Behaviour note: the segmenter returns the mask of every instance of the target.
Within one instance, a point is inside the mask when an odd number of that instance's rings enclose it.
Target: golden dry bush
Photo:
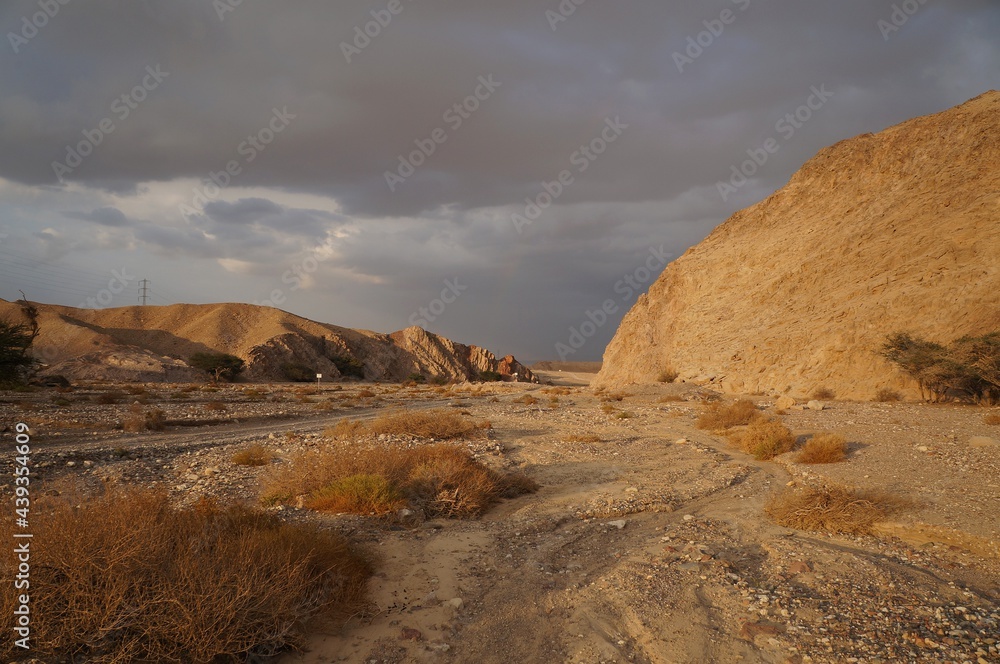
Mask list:
[[[1000,425],[1000,413],[992,413],[984,416],[983,420],[985,424],[989,425],[994,426]]]
[[[422,510],[427,516],[477,517],[496,501],[538,489],[538,485],[523,475],[497,472],[476,461],[468,450],[454,445],[436,444],[410,448],[376,446],[364,447],[342,444],[325,449],[307,452],[271,472],[263,481],[262,499],[267,503],[292,503],[301,498],[306,506],[317,510],[385,515],[407,505]]]
[[[707,408],[697,420],[696,425],[699,429],[716,430],[723,430],[738,426],[747,425],[754,419],[761,417],[760,412],[752,401],[745,399],[741,399],[730,405],[726,405],[719,403],[710,403]]]
[[[730,434],[730,439],[745,452],[752,455],[759,460],[769,460],[781,454],[791,451],[794,447],[796,440],[792,432],[779,421],[762,417],[754,417],[744,430]]]
[[[795,459],[797,463],[808,464],[815,464],[836,463],[845,460],[847,455],[847,442],[842,436],[834,434],[819,434],[809,439],[800,451]]]
[[[813,391],[812,395],[811,395],[813,399],[823,401],[827,401],[835,399],[836,395],[834,391],[828,388],[824,387],[820,387]]]
[[[208,501],[187,509],[174,508],[166,494],[133,489],[109,491],[97,497],[71,491],[61,496],[41,496],[32,504],[33,524],[31,583],[31,656],[46,661],[81,661],[105,663],[255,661],[303,644],[316,619],[334,614],[346,616],[358,608],[373,567],[367,558],[340,536],[306,526],[283,524],[277,518],[241,507],[223,507]],[[1,556],[0,579],[5,586],[13,588],[16,557]],[[0,593],[0,610],[14,616],[16,592]],[[7,661],[21,652],[9,637],[0,644],[0,655]],[[0,521],[0,537],[13,542],[11,520]]]
[[[672,368],[667,368],[661,371],[657,378],[658,382],[665,383],[672,383],[676,381],[679,376],[679,372]]]
[[[466,418],[457,413],[443,409],[402,411],[385,414],[371,420],[341,420],[333,427],[325,431],[326,436],[340,440],[359,437],[368,434],[410,435],[443,440],[467,437],[490,427],[489,422],[478,422]]]
[[[585,434],[583,435],[572,435],[564,436],[563,439],[566,442],[595,443],[603,442],[600,436],[592,434]]]
[[[874,524],[910,506],[911,502],[901,497],[881,491],[852,489],[836,486],[819,489],[791,490],[780,493],[771,499],[765,508],[765,513],[779,525],[802,530],[856,534],[870,534]]]
[[[244,466],[268,466],[275,457],[274,451],[262,445],[255,445],[237,452],[230,458],[233,464]]]
[[[538,399],[531,395],[524,395],[514,400],[515,403],[521,403],[527,405],[534,405],[538,403]]]
[[[219,412],[223,412],[227,410],[227,406],[223,402],[219,401],[210,401],[205,404],[204,408],[209,411]]]
[[[897,402],[902,400],[900,393],[890,388],[881,388],[876,392],[875,401],[880,402]]]

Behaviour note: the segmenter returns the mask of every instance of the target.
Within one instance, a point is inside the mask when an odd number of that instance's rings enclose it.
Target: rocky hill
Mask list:
[[[1000,329],[1000,92],[992,91],[945,112],[908,121],[876,134],[865,134],[824,149],[802,167],[783,188],[765,200],[736,214],[669,266],[624,319],[607,350],[595,384],[612,386],[655,381],[665,369],[675,369],[683,380],[712,382],[729,392],[770,392],[804,396],[824,386],[843,398],[869,399],[882,386],[917,395],[916,387],[875,353],[887,333],[905,330],[938,342]]]
[[[361,373],[368,380],[404,380],[413,374],[423,374],[427,379],[466,380],[488,371],[500,373],[508,380],[533,381],[535,376],[510,355],[499,360],[487,349],[454,342],[414,326],[389,335],[315,322],[277,309],[244,304],[137,306],[97,310],[37,304],[41,332],[33,347],[34,355],[47,366],[44,373],[63,375],[71,379],[130,381],[177,381],[204,380],[204,374],[186,363],[197,352],[233,353],[247,362],[243,376],[251,380],[284,380],[289,366],[297,365],[332,381],[344,373]],[[22,320],[19,305],[0,299],[0,319]]]

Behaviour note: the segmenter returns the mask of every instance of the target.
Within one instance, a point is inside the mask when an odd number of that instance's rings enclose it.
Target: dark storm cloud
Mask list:
[[[273,109],[286,107],[297,119],[246,167],[239,184],[279,186],[335,195],[357,214],[416,214],[450,202],[465,208],[503,204],[532,193],[540,182],[566,168],[570,154],[598,133],[605,118],[616,114],[631,125],[630,134],[566,195],[566,202],[648,200],[676,194],[725,170],[735,140],[765,132],[781,114],[801,103],[810,86],[824,83],[849,100],[851,110],[814,131],[825,139],[902,119],[906,113],[886,112],[884,94],[902,94],[927,111],[962,100],[944,89],[945,81],[926,80],[925,63],[960,56],[957,39],[996,28],[995,2],[970,2],[926,7],[886,43],[876,23],[891,13],[891,2],[788,3],[726,2],[677,8],[661,3],[584,4],[553,32],[544,13],[558,3],[512,2],[497,6],[451,2],[403,3],[404,10],[348,65],[341,47],[381,4],[344,7],[325,2],[243,3],[220,20],[210,2],[106,2],[67,4],[34,38],[0,63],[0,176],[35,183],[54,181],[52,166],[107,118],[115,127],[67,179],[99,183],[204,176],[239,156],[237,147],[266,128]],[[447,141],[392,195],[383,177],[437,127],[448,132]],[[735,11],[735,21],[681,74],[672,57],[724,9]],[[474,93],[478,77],[492,74],[502,87],[454,131],[443,118],[448,109]],[[36,4],[20,1],[0,9],[0,25],[14,30]],[[148,65],[170,74],[139,102],[129,96],[144,82]],[[814,142],[788,150],[799,156],[815,148]]]

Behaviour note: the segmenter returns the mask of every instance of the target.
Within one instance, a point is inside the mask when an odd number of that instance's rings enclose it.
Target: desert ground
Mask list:
[[[649,662],[1000,662],[1000,426],[989,423],[1000,410],[961,404],[884,403],[825,400],[820,411],[800,403],[776,414],[773,397],[751,396],[761,413],[779,418],[801,442],[820,432],[838,433],[848,441],[848,457],[840,463],[799,464],[794,451],[763,462],[737,449],[723,433],[696,428],[696,420],[714,401],[732,399],[689,384],[661,384],[609,392],[590,388],[591,372],[542,370],[539,385],[500,383],[437,386],[382,384],[89,385],[0,394],[0,422],[31,424],[38,487],[56,487],[69,478],[94,486],[118,484],[166,487],[180,506],[207,496],[259,505],[260,477],[270,468],[234,465],[233,454],[256,444],[272,449],[276,468],[301,451],[325,446],[324,431],[343,417],[362,420],[399,409],[446,408],[492,424],[490,429],[460,442],[491,468],[521,471],[541,485],[537,492],[501,502],[479,519],[392,519],[321,513],[286,505],[261,506],[285,520],[316,522],[365,546],[378,560],[363,608],[345,621],[318,627],[303,651],[280,657],[282,664],[325,662]],[[904,499],[901,509],[863,535],[800,530],[777,525],[764,511],[776,492],[829,485],[881,490]],[[127,433],[120,426],[132,414],[155,406],[166,413],[165,430]],[[384,444],[423,444],[420,440],[387,439]]]

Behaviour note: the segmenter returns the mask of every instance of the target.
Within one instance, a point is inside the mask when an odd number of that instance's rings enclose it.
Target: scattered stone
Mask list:
[[[608,526],[614,527],[618,529],[618,530],[622,530],[626,525],[627,521],[623,519],[621,520],[617,520],[608,522]]]
[[[993,438],[981,436],[977,436],[969,438],[968,444],[970,447],[977,448],[983,448],[1000,446],[1000,442]]]
[[[788,569],[789,573],[794,574],[798,574],[805,573],[813,571],[812,570],[809,564],[805,562],[801,561],[796,561],[789,565]]]
[[[808,402],[806,407],[811,410],[817,411],[821,411],[825,409],[825,405],[819,401],[813,400]]]
[[[456,612],[462,609],[464,602],[462,598],[455,597],[448,601],[447,604],[452,610]]]
[[[400,640],[420,641],[423,640],[423,634],[419,630],[411,628],[405,628],[405,627],[401,629]]]
[[[692,515],[690,514],[686,514],[681,518],[685,521],[692,521],[696,518]]]
[[[764,621],[758,622],[745,622],[741,628],[740,637],[751,641],[756,637],[761,635],[770,636],[778,636],[784,632],[783,626],[777,624]]]

